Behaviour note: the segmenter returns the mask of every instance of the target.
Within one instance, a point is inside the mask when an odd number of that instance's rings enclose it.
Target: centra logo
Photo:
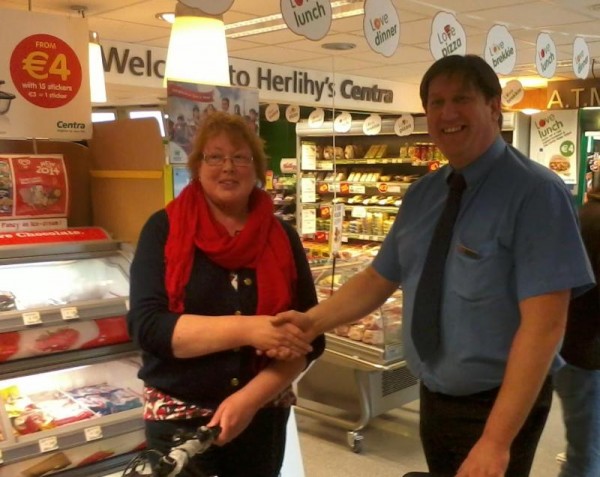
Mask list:
[[[66,121],[59,120],[56,124],[57,128],[60,130],[67,130],[71,131],[74,130],[79,131],[84,130],[86,129],[86,125],[85,123],[75,122],[64,122]]]

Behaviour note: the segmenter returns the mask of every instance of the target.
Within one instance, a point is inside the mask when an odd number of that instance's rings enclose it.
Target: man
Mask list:
[[[552,391],[549,372],[559,365],[555,354],[563,335],[569,298],[588,288],[594,282],[579,233],[570,194],[559,176],[521,154],[501,138],[501,89],[497,76],[483,59],[471,55],[445,57],[432,64],[421,82],[420,95],[427,118],[429,133],[450,164],[420,179],[409,188],[393,226],[372,264],[347,282],[334,295],[304,314],[291,311],[280,315],[274,322],[293,322],[306,331],[308,339],[322,331],[359,319],[380,306],[401,284],[403,289],[403,338],[408,366],[421,381],[420,431],[428,466],[434,474],[463,477],[523,477],[529,474],[535,450],[551,404]],[[448,197],[448,177],[462,175],[466,183],[447,253],[440,302],[439,343],[432,356],[422,358],[411,333],[417,290],[436,224]],[[284,350],[270,350],[269,356],[284,358]]]
[[[562,467],[559,477],[600,477],[600,288],[596,286],[570,302],[566,331],[561,353],[567,364],[554,375],[554,384],[562,404],[567,443],[566,461]],[[581,233],[597,280],[600,279],[600,182],[587,194],[588,200],[580,210]]]

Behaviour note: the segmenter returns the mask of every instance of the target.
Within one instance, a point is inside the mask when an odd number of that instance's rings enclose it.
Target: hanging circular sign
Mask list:
[[[336,117],[334,121],[334,131],[340,133],[345,133],[350,131],[352,123],[352,118],[351,114],[347,112],[343,112]]]
[[[485,49],[485,60],[494,70],[497,74],[510,74],[514,68],[516,61],[516,45],[514,39],[507,28],[502,25],[495,25],[489,30]]]
[[[298,105],[288,105],[285,111],[285,115],[288,122],[292,123],[296,123],[299,121],[300,115],[300,109]]]
[[[331,2],[327,1],[301,0],[280,0],[280,9],[284,20],[289,29],[298,35],[303,36],[310,40],[317,41],[325,37],[330,30],[332,19],[332,15]]]
[[[234,0],[178,0],[180,3],[192,8],[196,8],[208,14],[215,15],[219,15],[225,13],[233,4]]]
[[[394,126],[394,131],[396,135],[401,136],[407,136],[412,134],[414,130],[414,117],[409,114],[403,114],[395,121]]]
[[[576,76],[580,79],[585,79],[588,77],[590,70],[590,53],[588,45],[586,41],[582,37],[578,37],[574,40],[573,49],[573,70]]]
[[[502,90],[501,100],[503,105],[508,107],[513,106],[521,102],[524,97],[525,92],[523,86],[520,81],[516,80],[508,81]]]
[[[308,123],[309,127],[314,128],[319,128],[323,125],[324,121],[325,114],[323,109],[321,108],[317,108],[311,112],[308,119]]]
[[[400,35],[400,24],[397,12],[391,0],[366,0],[364,8],[363,25],[363,32],[368,44],[373,51],[387,57],[391,57],[394,54],[398,47]]]
[[[552,78],[555,73],[557,65],[557,53],[555,44],[549,34],[545,33],[539,33],[536,44],[536,56],[535,58],[537,71],[543,78]]]
[[[268,122],[274,122],[280,119],[280,112],[279,105],[276,103],[269,103],[265,110],[265,117]]]
[[[377,135],[381,132],[382,124],[382,118],[377,114],[373,114],[368,116],[363,123],[363,133],[366,135]]]
[[[453,14],[446,12],[440,12],[433,18],[430,40],[430,50],[433,56],[436,60],[449,55],[466,55],[466,35],[464,29]]]

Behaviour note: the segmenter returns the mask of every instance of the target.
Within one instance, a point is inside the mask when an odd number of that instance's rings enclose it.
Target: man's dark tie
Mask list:
[[[414,303],[411,332],[414,345],[422,361],[426,361],[434,357],[440,342],[440,314],[441,310],[445,263],[452,238],[454,225],[459,211],[461,198],[466,185],[464,177],[457,173],[452,173],[448,180],[449,191],[445,207],[438,221],[430,244],[421,276],[417,288]]]

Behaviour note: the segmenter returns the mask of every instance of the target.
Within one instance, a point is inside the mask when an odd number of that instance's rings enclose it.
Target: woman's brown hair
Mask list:
[[[213,112],[204,118],[200,127],[194,139],[194,144],[193,149],[188,158],[188,162],[187,166],[192,180],[198,179],[198,168],[201,161],[203,160],[204,148],[209,140],[223,133],[227,135],[234,145],[248,145],[251,150],[253,159],[253,165],[258,179],[264,184],[267,165],[267,159],[264,149],[264,141],[251,128],[245,119],[241,116],[223,112]]]

